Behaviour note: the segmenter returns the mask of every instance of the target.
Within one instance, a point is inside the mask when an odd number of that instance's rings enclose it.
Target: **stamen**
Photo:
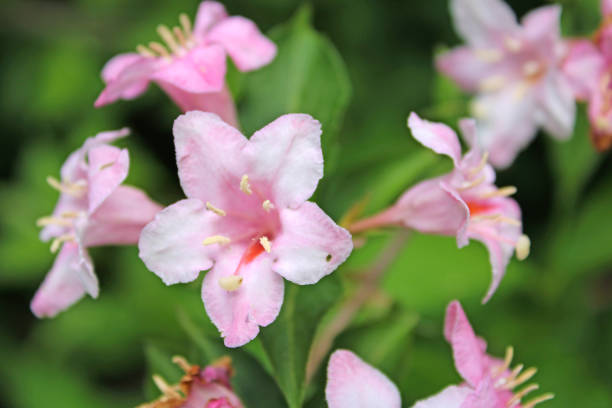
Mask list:
[[[116,161],[112,161],[104,164],[99,167],[99,171],[101,171],[112,166],[116,163]]]
[[[271,244],[267,237],[266,236],[262,236],[259,240],[259,241],[261,245],[267,253],[270,253],[271,251]]]
[[[529,237],[524,234],[519,237],[519,238],[516,243],[515,248],[516,255],[518,260],[522,260],[526,259],[530,252],[530,247],[531,243]]]
[[[220,216],[225,216],[226,214],[227,213],[223,210],[217,207],[216,207],[209,202],[206,202],[206,208],[211,211],[215,213]]]
[[[541,396],[531,400],[522,405],[522,408],[532,408],[539,403],[550,400],[554,398],[554,394],[550,393],[548,393]]]
[[[466,190],[477,186],[483,183],[486,179],[484,175],[473,181],[464,183],[460,186],[457,188],[460,190]]]
[[[70,242],[75,240],[75,236],[72,234],[64,234],[66,235],[61,235],[57,237],[52,241],[50,249],[52,253],[58,252],[57,251],[64,242]]]
[[[168,396],[174,398],[181,398],[181,396],[174,388],[167,384],[165,380],[162,377],[158,375],[153,375],[153,380],[155,384],[162,393],[166,396]]]
[[[187,39],[191,38],[192,34],[191,27],[191,23],[187,14],[183,13],[179,15],[179,20],[181,25],[183,29],[184,34]]]
[[[538,370],[534,367],[528,369],[515,379],[504,386],[504,388],[508,389],[512,389],[524,383],[534,376]]]
[[[481,160],[477,166],[470,170],[470,174],[474,176],[481,172],[483,170],[487,163],[489,155],[489,152],[484,152],[481,158]]]
[[[248,175],[246,174],[244,174],[241,179],[240,184],[240,190],[245,193],[251,195],[252,193],[252,191],[249,182]]]
[[[481,198],[486,199],[498,197],[508,197],[513,195],[517,192],[517,188],[514,186],[506,186],[480,195]]]
[[[187,373],[189,373],[190,372],[192,367],[183,356],[173,356],[172,358],[172,362],[176,364]]]
[[[265,200],[262,204],[263,209],[267,212],[270,212],[274,207],[270,200]]]
[[[533,60],[526,62],[523,66],[523,74],[528,77],[532,77],[540,72],[541,66],[539,62]]]
[[[484,62],[492,63],[499,62],[503,58],[503,54],[499,50],[495,49],[477,49],[475,52],[475,57]]]
[[[84,192],[86,188],[86,182],[81,181],[74,183],[67,182],[63,183],[51,176],[48,176],[46,180],[49,185],[53,188],[62,193],[65,193],[77,197],[81,196]]]
[[[240,288],[241,285],[243,281],[243,276],[231,275],[230,276],[226,276],[222,277],[218,280],[219,284],[224,290],[229,291],[235,291]]]
[[[506,352],[503,364],[497,368],[493,370],[492,375],[494,377],[501,375],[504,371],[508,370],[509,367],[512,361],[514,353],[514,350],[512,346],[508,346],[506,350]]]
[[[157,42],[150,42],[149,45],[150,49],[151,49],[156,52],[161,56],[167,59],[171,58],[170,54],[166,48],[161,44]]]
[[[506,82],[506,78],[501,75],[495,75],[486,78],[479,82],[478,86],[481,91],[486,92],[494,92],[500,89],[504,86]]]
[[[139,44],[136,48],[137,51],[141,56],[149,58],[158,56],[148,48],[145,46],[141,44]]]
[[[84,214],[82,213],[84,212],[74,211],[64,211],[60,213],[60,216],[63,218],[76,218]]]
[[[514,89],[513,96],[515,100],[516,101],[520,101],[524,98],[527,93],[528,89],[529,91],[530,84],[525,81],[523,81]]]
[[[68,227],[72,225],[72,221],[62,218],[53,216],[49,216],[47,217],[43,217],[39,218],[36,222],[37,227],[42,227],[50,225],[55,225],[59,226]]]
[[[181,46],[186,47],[187,45],[187,41],[180,27],[175,26],[174,28],[173,26],[173,32],[178,41]]]
[[[512,371],[509,376],[505,379],[504,384],[505,384],[504,388],[505,388],[510,384],[516,380],[517,375],[521,372],[524,367],[524,365],[522,364],[518,364]]]
[[[157,31],[160,36],[168,46],[173,53],[177,53],[181,50],[175,39],[171,31],[166,25],[160,25],[157,27]]]
[[[507,49],[513,52],[517,52],[520,51],[521,47],[521,42],[515,38],[511,37],[506,37],[504,43]]]
[[[514,395],[507,403],[506,405],[507,407],[511,407],[517,403],[520,402],[521,398],[522,398],[531,392],[540,388],[538,384],[531,384],[515,394]]]
[[[225,245],[230,243],[231,239],[225,236],[219,235],[215,235],[213,236],[208,237],[203,241],[203,245],[209,245],[216,244]]]

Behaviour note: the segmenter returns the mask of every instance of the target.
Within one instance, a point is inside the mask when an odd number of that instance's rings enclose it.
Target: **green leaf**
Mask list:
[[[299,286],[287,282],[284,303],[280,314],[274,323],[263,329],[260,335],[261,342],[270,359],[276,379],[290,408],[297,408],[302,406],[305,390],[305,369],[311,345],[318,326],[325,313],[341,296],[341,286],[336,275],[330,275],[314,285]]]
[[[314,30],[311,24],[311,9],[304,5],[289,22],[272,30],[268,36],[278,45],[278,55],[269,66],[248,75],[242,91],[243,100],[239,110],[241,114],[240,119],[248,134],[264,126],[281,115],[289,113],[307,113],[321,122],[323,130],[322,141],[323,150],[326,154],[328,161],[334,155],[329,149],[335,144],[337,133],[351,93],[351,88],[347,71],[344,63],[334,45],[325,37]]]

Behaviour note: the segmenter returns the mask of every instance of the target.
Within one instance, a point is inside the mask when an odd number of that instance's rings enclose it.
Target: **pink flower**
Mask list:
[[[202,297],[208,314],[225,339],[226,347],[242,346],[256,336],[260,327],[274,322],[282,304],[284,290],[283,277],[297,284],[313,284],[331,272],[347,258],[353,248],[350,233],[335,224],[316,204],[306,201],[313,193],[323,173],[323,159],[320,144],[320,123],[304,113],[285,115],[258,131],[249,140],[214,114],[193,111],[180,116],[175,122],[173,129],[180,182],[187,198],[164,209],[143,231],[139,244],[140,256],[148,267],[167,284],[193,281],[202,270],[212,269],[204,276]]]
[[[516,192],[516,188],[511,186],[500,188],[495,186],[495,171],[487,162],[488,155],[480,150],[477,140],[475,121],[466,119],[459,122],[464,136],[472,147],[470,151],[462,157],[460,143],[455,132],[444,124],[428,122],[412,112],[408,122],[414,137],[425,146],[440,154],[448,155],[454,162],[454,170],[448,174],[421,182],[404,193],[394,205],[378,214],[354,224],[349,228],[352,233],[382,226],[399,225],[426,233],[446,235],[456,235],[458,247],[466,246],[470,238],[483,242],[489,251],[492,268],[492,281],[483,302],[488,301],[498,286],[504,274],[509,261],[515,251],[520,260],[528,256],[530,243],[528,237],[522,234],[521,219],[521,211],[516,201],[508,197]]]
[[[576,98],[588,102],[588,114],[591,125],[591,139],[597,150],[604,151],[612,147],[612,20],[612,2],[603,0],[601,5],[604,18],[602,25],[595,37],[595,42],[585,39],[575,40],[570,43],[570,50],[563,67],[566,74],[570,80]]]
[[[118,131],[104,132],[86,140],[83,146],[68,157],[61,170],[61,181],[48,177],[49,184],[60,192],[59,200],[52,215],[38,220],[36,225],[43,226],[40,236],[43,241],[53,240],[51,246],[52,253],[61,248],[53,266],[32,300],[31,308],[37,317],[51,317],[70,306],[87,293],[95,299],[98,295],[98,283],[87,248],[93,246],[131,244],[136,243],[142,229],[161,208],[138,189],[121,185],[128,173],[129,159],[127,150],[108,145],[112,141],[128,134],[127,128]]]
[[[347,350],[337,350],[331,355],[327,373],[326,398],[329,408],[371,408],[376,407],[393,408],[401,408],[401,398],[397,387],[382,373],[366,363],[353,353]]]
[[[452,347],[455,364],[457,370],[465,382],[457,386],[449,386],[436,395],[416,403],[412,408],[532,408],[538,403],[552,399],[554,394],[545,394],[525,402],[521,402],[525,396],[538,388],[537,384],[528,385],[520,390],[515,389],[528,381],[536,372],[536,368],[529,368],[523,371],[523,364],[517,365],[514,369],[510,369],[513,356],[513,347],[508,347],[504,361],[486,355],[486,343],[476,336],[459,302],[453,300],[447,308],[444,332],[445,337]]]
[[[210,111],[216,113],[229,123],[235,126],[237,121],[234,103],[225,83],[226,63],[226,55],[230,56],[239,70],[246,71],[257,69],[269,63],[276,56],[276,46],[261,34],[253,22],[237,15],[229,18],[222,4],[212,1],[205,1],[200,4],[193,29],[186,14],[180,14],[180,25],[171,29],[161,24],[157,31],[165,43],[151,42],[148,48],[140,44],[137,48],[138,53],[120,54],[110,60],[103,69],[102,74],[106,87],[95,102],[97,108],[120,99],[133,99],[145,91],[150,81],[157,83],[174,101],[183,111],[196,110]]]
[[[230,357],[224,357],[201,370],[199,366],[189,364],[183,357],[175,356],[172,360],[183,369],[185,374],[177,385],[169,385],[158,375],[153,376],[154,381],[162,393],[161,397],[150,403],[141,404],[138,408],[243,408],[243,404],[235,394],[229,381],[233,373]]]
[[[575,103],[569,82],[561,70],[561,64],[567,50],[560,36],[559,28],[560,6],[541,7],[527,14],[519,25],[512,10],[502,0],[451,0],[451,10],[456,30],[467,43],[441,55],[437,60],[437,69],[454,79],[465,91],[477,93],[473,106],[474,115],[479,121],[481,144],[490,154],[491,163],[498,167],[505,167],[511,164],[518,152],[531,142],[539,127],[543,127],[549,133],[559,139],[569,138],[573,129],[575,117]]]

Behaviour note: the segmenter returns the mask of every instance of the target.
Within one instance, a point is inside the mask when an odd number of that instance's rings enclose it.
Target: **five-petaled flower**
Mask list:
[[[326,398],[329,408],[370,408],[374,407],[401,408],[401,397],[398,389],[384,374],[366,363],[349,350],[337,350],[331,355],[328,365],[327,373]]]
[[[189,364],[183,357],[176,356],[171,360],[186,372],[177,385],[169,385],[160,375],[154,375],[153,380],[162,393],[158,399],[149,403],[141,404],[137,408],[243,408],[243,404],[233,391],[230,381],[233,372],[230,357],[223,357],[202,369],[198,366]]]
[[[128,173],[129,161],[128,151],[107,144],[116,139],[128,135],[127,128],[117,131],[103,132],[86,140],[83,146],[71,154],[61,168],[61,181],[49,176],[48,183],[60,192],[60,197],[52,215],[38,219],[37,225],[44,227],[39,237],[44,241],[52,240],[51,252],[59,251],[55,263],[32,300],[31,308],[37,317],[51,317],[70,306],[87,293],[95,299],[98,295],[98,283],[87,248],[104,245],[135,244],[142,229],[161,208],[138,189],[121,185]]]
[[[276,46],[271,41],[261,34],[253,22],[243,17],[237,16],[228,17],[222,4],[212,1],[205,1],[200,4],[193,28],[187,15],[181,14],[180,25],[171,29],[161,24],[157,30],[166,45],[156,42],[151,42],[148,47],[141,45],[137,47],[137,53],[120,54],[110,60],[103,69],[102,76],[106,86],[94,104],[98,107],[114,102],[118,99],[133,99],[145,91],[150,81],[156,82],[174,101],[183,111],[196,110],[208,111],[216,113],[229,123],[236,126],[237,121],[234,103],[225,82],[226,66],[226,55],[230,56],[240,71],[251,71],[267,64],[276,56]]]
[[[316,204],[306,201],[313,193],[323,173],[323,159],[320,143],[320,123],[304,113],[284,115],[255,133],[249,140],[215,114],[193,111],[180,116],[175,122],[173,129],[180,182],[187,198],[164,209],[144,228],[139,242],[140,256],[150,270],[154,272],[167,284],[193,281],[201,271],[211,268],[203,280],[202,296],[207,313],[220,331],[228,348],[240,346],[255,338],[261,326],[266,326],[275,320],[283,301],[284,286],[283,277],[297,284],[313,284],[337,268],[353,250],[351,236],[346,230],[338,226]]]
[[[498,167],[505,167],[511,164],[515,157],[536,135],[538,127],[542,127],[553,136],[560,139],[569,138],[573,129],[575,117],[575,103],[569,80],[565,77],[561,66],[568,49],[560,37],[559,20],[560,6],[547,6],[536,9],[525,16],[519,25],[511,8],[501,0],[451,0],[450,5],[456,31],[467,43],[437,57],[437,68],[456,81],[464,90],[478,94],[473,104],[473,114],[479,121],[481,143],[490,154],[491,163]]]
[[[604,19],[602,25],[596,34],[594,40],[582,39],[571,41],[570,50],[564,65],[564,69],[573,87],[576,98],[588,102],[588,114],[591,127],[591,139],[597,150],[602,151],[612,148],[612,2],[608,0],[603,0],[601,6]]]
[[[453,300],[447,308],[444,332],[444,336],[451,345],[455,364],[457,370],[465,382],[459,385],[453,385],[446,388],[436,395],[416,403],[412,408],[532,408],[538,403],[552,399],[554,394],[547,393],[524,402],[522,401],[526,395],[539,388],[537,384],[526,385],[520,390],[515,389],[526,383],[536,372],[536,368],[529,368],[524,371],[521,363],[511,370],[510,366],[513,358],[513,347],[508,347],[504,361],[487,355],[485,341],[476,336],[459,302]]]
[[[484,243],[489,252],[492,266],[492,282],[483,301],[487,302],[497,288],[504,274],[508,263],[515,251],[519,259],[524,259],[529,253],[530,242],[527,236],[522,234],[521,211],[516,201],[508,197],[516,192],[516,187],[510,186],[500,188],[495,186],[495,171],[487,162],[488,153],[483,153],[478,144],[475,121],[468,119],[461,120],[460,124],[464,137],[472,147],[462,158],[460,141],[454,131],[444,124],[428,122],[412,112],[409,118],[408,124],[414,136],[420,143],[438,153],[449,156],[454,164],[454,170],[445,175],[419,183],[404,193],[394,205],[378,214],[357,222],[350,226],[349,230],[353,233],[382,226],[400,225],[423,232],[446,235],[456,235],[458,247],[466,246],[470,238],[476,239]]]

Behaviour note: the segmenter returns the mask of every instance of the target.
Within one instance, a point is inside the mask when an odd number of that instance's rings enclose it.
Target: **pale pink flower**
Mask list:
[[[603,0],[601,4],[604,18],[601,27],[596,34],[594,41],[587,39],[580,39],[570,42],[570,50],[564,64],[564,71],[570,80],[576,99],[588,102],[588,114],[591,127],[591,139],[597,150],[604,151],[612,147],[612,14],[612,2]]]
[[[562,71],[561,66],[567,48],[560,36],[559,19],[561,10],[559,6],[547,6],[536,9],[527,14],[519,25],[515,15],[508,5],[501,0],[450,0],[451,12],[456,30],[467,43],[437,57],[437,66],[439,70],[453,79],[465,90],[477,94],[473,104],[473,114],[479,121],[481,145],[490,153],[491,163],[498,167],[505,167],[511,164],[518,152],[528,145],[541,127],[558,139],[567,139],[572,134],[575,118],[575,103],[569,82]]]
[[[476,140],[476,126],[473,120],[466,119],[459,122],[464,136],[472,146],[471,150],[462,157],[460,141],[454,131],[444,124],[428,122],[412,112],[408,122],[414,137],[425,146],[440,154],[448,155],[454,162],[454,170],[448,174],[419,183],[404,193],[394,205],[378,214],[355,223],[349,228],[352,233],[382,226],[399,225],[422,232],[445,235],[456,235],[458,247],[466,246],[470,238],[483,242],[489,251],[492,268],[492,281],[483,302],[487,301],[493,295],[505,273],[508,262],[515,251],[519,259],[524,259],[529,254],[529,239],[522,233],[521,212],[517,202],[508,197],[516,192],[516,188],[512,186],[498,188],[495,184],[495,171],[487,162],[488,154],[482,152]]]
[[[153,375],[153,380],[163,394],[158,399],[149,403],[141,404],[137,408],[243,408],[243,404],[233,391],[230,381],[233,371],[230,357],[224,357],[201,370],[199,366],[189,364],[185,359],[177,355],[172,360],[186,372],[177,385],[168,385],[165,380],[157,375]]]
[[[337,350],[331,356],[328,364],[326,389],[325,390],[326,398],[329,408],[401,408],[401,397],[398,389],[384,374],[366,363],[353,353],[347,350]]]
[[[319,122],[305,114],[291,114],[282,116],[257,132],[249,140],[214,114],[192,111],[180,116],[175,122],[173,129],[180,182],[187,198],[166,208],[143,231],[139,244],[140,256],[148,267],[167,284],[193,281],[201,271],[211,268],[203,280],[202,296],[207,313],[220,331],[228,347],[240,346],[255,338],[260,327],[274,322],[282,304],[284,289],[283,277],[297,284],[313,284],[331,272],[347,258],[352,249],[351,236],[346,230],[338,226],[316,204],[306,201],[313,193],[323,173],[323,159],[320,143],[321,128]]]
[[[276,56],[276,46],[261,33],[253,22],[243,17],[237,16],[229,17],[223,5],[213,1],[204,1],[200,5],[193,28],[186,14],[180,15],[180,25],[171,29],[163,25],[159,26],[157,30],[165,45],[158,42],[151,42],[148,47],[141,45],[137,47],[138,53],[120,54],[110,60],[103,69],[102,74],[106,87],[95,102],[95,106],[99,107],[113,102],[119,99],[133,99],[145,91],[151,81],[157,83],[183,111],[196,110],[210,111],[216,113],[229,123],[236,126],[237,121],[234,103],[225,82],[226,66],[226,56],[231,57],[239,71],[251,71],[267,64]]]
[[[535,367],[524,370],[522,364],[517,365],[514,369],[510,369],[513,357],[513,347],[508,347],[504,361],[486,354],[486,342],[476,336],[459,302],[453,300],[447,308],[444,332],[445,337],[451,345],[456,368],[465,382],[457,386],[449,386],[436,395],[416,403],[412,408],[532,408],[538,403],[552,399],[553,395],[548,393],[524,402],[525,395],[539,388],[537,384],[525,385],[521,390],[516,390],[537,373]]]
[[[118,131],[104,132],[86,140],[83,146],[69,156],[61,169],[61,181],[51,177],[46,178],[49,184],[60,192],[60,197],[52,215],[38,220],[37,224],[44,227],[40,235],[43,241],[53,240],[51,246],[52,253],[59,250],[55,263],[32,300],[31,309],[37,317],[51,317],[70,306],[87,293],[95,299],[98,295],[98,281],[87,251],[88,247],[105,245],[136,244],[142,229],[161,208],[137,188],[121,185],[128,173],[129,162],[128,151],[107,144],[128,134],[127,128]]]

